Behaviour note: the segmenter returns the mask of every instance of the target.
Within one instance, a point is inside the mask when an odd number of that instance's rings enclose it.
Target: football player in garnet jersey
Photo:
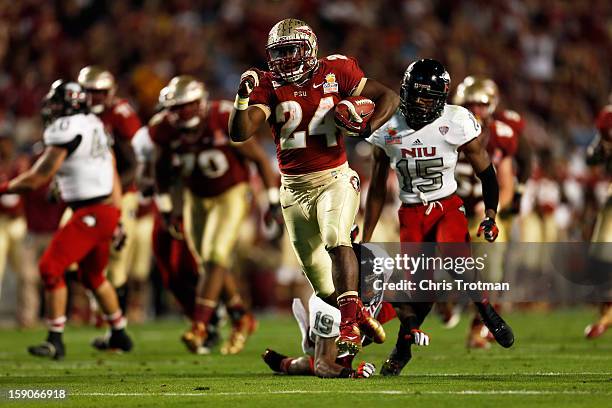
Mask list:
[[[172,202],[169,192],[173,184],[172,174],[179,169],[184,185],[183,194],[184,205],[182,214],[186,239],[202,270],[197,290],[196,304],[192,328],[183,335],[182,340],[191,352],[200,353],[207,336],[207,327],[217,306],[222,290],[228,290],[228,281],[233,251],[240,227],[250,208],[250,195],[248,161],[252,161],[258,169],[263,182],[269,192],[270,212],[276,215],[266,218],[281,222],[276,176],[264,151],[255,140],[233,145],[228,136],[228,122],[232,104],[228,101],[210,101],[203,83],[188,75],[182,75],[172,79],[160,93],[160,103],[164,109],[151,119],[148,127],[151,138],[156,146],[155,176],[159,194],[158,209],[168,217],[172,210]],[[234,298],[227,300],[226,305],[233,322],[233,330],[228,341],[220,350],[225,354],[234,354],[243,349],[247,337],[254,329],[255,324],[254,317],[246,311],[237,290],[233,288]]]
[[[373,146],[373,162],[371,183],[366,200],[363,234],[363,241],[368,242],[371,238],[383,208],[389,167],[395,168],[400,188],[400,199],[402,203],[399,213],[401,242],[469,242],[468,225],[462,200],[456,195],[457,183],[454,176],[459,151],[466,155],[483,185],[483,196],[485,207],[485,217],[480,224],[477,235],[483,235],[487,241],[493,242],[497,237],[498,231],[495,221],[499,197],[499,189],[494,168],[479,137],[481,126],[471,113],[465,108],[446,104],[450,83],[450,76],[442,64],[434,60],[424,59],[412,63],[406,71],[401,85],[399,110],[393,118],[367,139]],[[515,339],[510,328],[486,300],[476,300],[476,305],[485,323],[502,346],[510,347]],[[381,372],[392,372],[406,360],[398,351],[405,340],[399,335],[397,344]]]
[[[62,336],[66,319],[67,292],[64,279],[64,272],[73,262],[79,265],[78,277],[95,295],[111,327],[111,331],[106,337],[95,342],[94,346],[99,349],[118,349],[129,352],[133,345],[125,330],[126,320],[122,315],[114,288],[105,278],[104,271],[107,264],[111,245],[120,246],[121,242],[116,241],[120,212],[121,188],[108,138],[101,121],[88,111],[83,90],[76,82],[55,81],[45,99],[45,107],[52,120],[44,133],[45,150],[42,155],[30,169],[10,181],[0,184],[0,194],[31,191],[43,185],[55,174],[62,198],[74,212],[69,221],[57,231],[39,263],[41,278],[44,284],[47,319],[49,330],[46,342],[28,349],[32,355],[60,359],[66,355]]]
[[[488,78],[476,76],[468,76],[459,85],[453,99],[453,103],[467,108],[478,120],[483,130],[480,138],[496,169],[496,175],[499,187],[499,212],[511,213],[515,191],[514,158],[518,150],[518,136],[513,127],[500,120],[496,120],[493,115],[497,107],[499,96],[498,88],[494,81]],[[464,155],[460,155],[459,161],[456,168],[456,177],[458,181],[457,194],[462,198],[466,211],[470,233],[474,236],[484,212],[482,197],[482,185],[474,173],[473,167]],[[484,278],[489,282],[501,282],[503,278],[504,264],[504,257],[506,253],[506,242],[509,236],[510,222],[500,222],[501,226],[497,240],[497,245],[487,251],[488,262],[489,267],[482,271]],[[489,348],[487,337],[486,329],[478,317],[474,315],[467,343],[468,348]]]
[[[280,199],[289,236],[300,264],[318,296],[331,305],[338,305],[342,316],[337,344],[340,354],[356,354],[360,348],[362,331],[380,339],[384,338],[382,328],[363,306],[358,295],[358,272],[357,261],[351,248],[350,231],[359,206],[360,183],[357,173],[348,167],[343,138],[334,121],[334,106],[348,96],[363,96],[374,101],[377,106],[370,120],[346,125],[344,130],[365,137],[389,119],[400,102],[396,94],[376,80],[366,78],[355,59],[341,55],[332,55],[321,59],[317,59],[317,39],[313,31],[305,22],[294,19],[286,19],[279,22],[270,30],[266,47],[269,71],[250,69],[242,75],[230,123],[230,134],[233,141],[244,141],[252,137],[262,124],[267,123],[273,131],[282,180]]]
[[[122,189],[121,222],[126,234],[126,243],[120,252],[112,250],[107,275],[110,281],[117,290],[122,310],[126,311],[127,297],[127,284],[128,274],[132,273],[128,264],[133,249],[136,225],[136,216],[138,209],[138,197],[135,183],[136,169],[136,158],[131,144],[131,140],[141,126],[141,122],[134,110],[127,100],[116,96],[116,83],[113,75],[104,68],[92,65],[82,68],[78,75],[78,82],[86,91],[91,112],[97,115],[102,121],[111,138]]]
[[[591,255],[593,262],[597,262],[604,265],[612,263],[612,256],[608,248],[601,243],[608,243],[612,242],[612,186],[609,182],[612,175],[612,104],[603,108],[596,120],[596,125],[598,132],[587,153],[587,163],[591,165],[600,165],[604,167],[605,176],[608,182],[607,197],[603,207],[598,215],[592,238],[592,243],[599,243],[592,246]],[[585,328],[585,334],[586,338],[591,339],[599,337],[612,325],[612,302],[601,303],[600,319],[594,323]]]

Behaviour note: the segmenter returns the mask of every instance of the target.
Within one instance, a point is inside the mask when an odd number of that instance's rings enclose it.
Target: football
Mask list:
[[[368,121],[372,115],[375,109],[375,103],[370,99],[360,96],[351,96],[337,103],[335,110],[335,120],[338,126],[339,126],[350,131],[358,133],[365,129]],[[358,120],[359,117],[362,121]]]

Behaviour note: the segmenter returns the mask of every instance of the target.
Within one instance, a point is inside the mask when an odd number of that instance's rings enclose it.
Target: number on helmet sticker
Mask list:
[[[333,327],[333,317],[328,314],[324,314],[320,311],[316,313],[315,320],[314,329],[325,335],[331,334]]]
[[[405,159],[399,160],[396,166],[402,177],[402,189],[407,192],[414,193],[415,186],[420,191],[424,193],[435,191],[441,189],[443,184],[443,174],[441,170],[443,166],[443,160],[440,156],[439,158],[425,159],[415,160],[415,168],[411,169],[409,165],[409,161]]]
[[[337,132],[333,117],[333,110],[334,106],[333,97],[329,96],[321,99],[317,109],[311,119],[308,126],[308,133],[305,131],[294,132],[302,121],[302,109],[300,105],[297,101],[285,101],[277,105],[276,110],[277,123],[284,123],[280,130],[280,144],[281,150],[304,148],[307,146],[306,135],[326,135],[327,147],[337,146]]]

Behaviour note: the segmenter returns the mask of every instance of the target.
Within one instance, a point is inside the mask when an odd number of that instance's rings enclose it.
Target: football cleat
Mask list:
[[[507,348],[511,347],[514,343],[514,335],[511,328],[494,309],[490,303],[485,303],[479,309],[481,316],[483,322],[489,330],[495,339],[502,347]]]
[[[360,331],[364,334],[370,338],[376,343],[380,344],[384,343],[386,338],[386,334],[382,325],[380,322],[371,316],[369,312],[365,306],[361,305],[361,310],[358,316],[358,322]]]
[[[380,374],[383,376],[396,376],[400,375],[401,371],[411,359],[411,354],[403,354],[399,352],[395,346],[388,358],[384,363],[381,369]]]
[[[266,349],[264,353],[262,354],[262,358],[267,365],[275,372],[282,373],[281,366],[281,362],[288,357],[274,351],[270,349]]]
[[[357,322],[355,321],[350,321],[346,322],[340,322],[339,335],[336,341],[336,345],[338,353],[338,359],[349,355],[355,355],[361,350],[361,331]]]
[[[593,324],[586,327],[584,332],[587,339],[592,339],[597,338],[603,335],[606,331],[608,327],[608,325],[597,323],[598,324]]]
[[[181,336],[181,340],[190,352],[194,353],[199,355],[210,354],[210,350],[204,346],[207,336],[206,326],[202,323],[196,323],[191,329],[187,331]]]
[[[65,347],[63,342],[54,342],[46,341],[42,343],[43,344],[28,347],[28,352],[33,356],[50,358],[56,360],[62,360],[65,356]]]
[[[92,346],[98,350],[102,351],[125,352],[129,352],[133,347],[133,343],[131,339],[127,334],[125,330],[112,330],[105,335],[93,339]]]
[[[248,337],[253,334],[257,327],[257,321],[252,313],[246,312],[240,318],[233,323],[232,331],[229,338],[222,346],[220,350],[222,354],[239,354],[244,348]]]
[[[466,347],[470,349],[490,349],[490,344],[487,335],[490,335],[491,333],[484,324],[480,322],[473,324],[468,335]]]

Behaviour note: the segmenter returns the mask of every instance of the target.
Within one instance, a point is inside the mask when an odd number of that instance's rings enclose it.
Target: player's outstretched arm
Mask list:
[[[372,132],[374,131],[388,121],[398,108],[400,101],[399,95],[395,92],[378,81],[370,78],[368,78],[364,87],[360,95],[374,101],[376,106],[373,115],[368,124]]]
[[[67,149],[62,147],[52,146],[48,146],[43,153],[30,169],[19,175],[10,181],[0,184],[0,194],[7,193],[21,193],[34,190],[44,185],[57,172],[67,155]]]
[[[371,174],[371,180],[367,195],[364,219],[363,232],[363,242],[370,242],[374,231],[383,209],[387,191],[387,183],[390,161],[384,150],[377,146],[373,145],[372,156],[373,160]]]
[[[479,138],[474,138],[469,142],[462,146],[462,150],[471,164],[476,174],[481,181],[483,191],[482,193],[485,206],[485,218],[480,225],[477,236],[484,234],[485,239],[491,242],[495,241],[499,232],[495,222],[496,215],[499,202],[499,186],[495,170],[486,151],[482,145]]]
[[[259,106],[249,106],[249,98],[254,89],[259,83],[259,78],[257,73],[251,69],[242,74],[239,87],[234,104],[234,108],[230,114],[229,125],[229,134],[232,141],[237,142],[243,142],[253,136],[260,127],[266,120],[266,114]]]

